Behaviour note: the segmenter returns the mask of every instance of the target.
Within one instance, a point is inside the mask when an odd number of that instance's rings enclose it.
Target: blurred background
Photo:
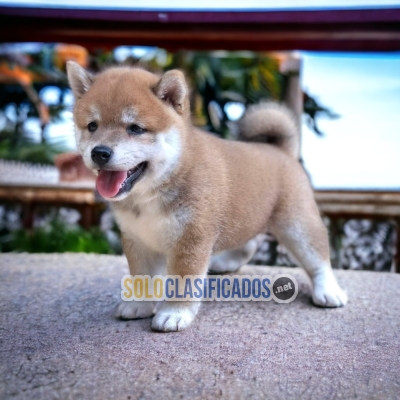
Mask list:
[[[193,124],[227,140],[237,140],[236,123],[249,105],[264,101],[282,102],[292,109],[301,128],[302,162],[310,177],[318,204],[330,234],[333,264],[336,268],[400,271],[399,253],[400,187],[400,1],[280,1],[279,6],[270,1],[249,1],[244,9],[242,2],[204,1],[200,7],[177,0],[169,2],[168,8],[160,1],[114,1],[112,6],[101,1],[0,1],[0,176],[0,252],[88,252],[118,254],[122,252],[118,229],[109,208],[96,193],[93,176],[86,170],[76,149],[72,119],[73,99],[65,74],[66,61],[73,60],[95,73],[109,66],[120,64],[144,67],[157,73],[176,68],[184,70],[192,90],[191,97]],[[284,248],[267,233],[252,263],[274,265],[296,265]]]

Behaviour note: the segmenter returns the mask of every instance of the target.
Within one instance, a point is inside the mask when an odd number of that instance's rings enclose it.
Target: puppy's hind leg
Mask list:
[[[256,252],[260,244],[261,240],[261,235],[255,237],[240,247],[235,249],[223,251],[218,253],[213,254],[211,258],[209,267],[209,271],[213,273],[220,273],[237,271],[240,267],[248,263],[252,258]]]
[[[314,304],[324,307],[337,307],[344,306],[347,302],[347,295],[339,286],[333,273],[330,262],[329,247],[327,232],[325,227],[320,217],[316,205],[311,209],[303,210],[303,213],[296,213],[296,215],[287,215],[279,220],[275,225],[273,234],[277,237],[278,241],[284,245],[295,257],[305,269],[312,281],[313,285],[313,292],[312,297]]]

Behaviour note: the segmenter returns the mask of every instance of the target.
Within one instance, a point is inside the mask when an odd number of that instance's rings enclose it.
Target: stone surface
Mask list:
[[[0,398],[41,399],[152,399],[183,398],[198,399],[211,398],[330,399],[347,398],[394,399],[400,397],[400,275],[373,272],[337,271],[338,279],[349,295],[349,305],[340,309],[324,309],[311,306],[309,284],[302,270],[278,268],[244,269],[242,273],[255,272],[273,275],[288,271],[297,278],[301,289],[294,303],[255,302],[204,303],[196,320],[189,330],[177,333],[155,333],[150,330],[151,320],[121,321],[115,319],[114,314],[120,295],[120,278],[128,272],[124,257],[84,255],[52,255],[0,254]]]

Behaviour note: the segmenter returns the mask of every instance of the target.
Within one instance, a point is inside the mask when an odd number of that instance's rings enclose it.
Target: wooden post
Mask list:
[[[81,217],[79,222],[81,226],[85,229],[88,229],[93,226],[93,220],[92,215],[93,217],[92,208],[90,205],[84,204],[86,205],[82,205],[80,208]]]
[[[301,86],[300,78],[301,64],[301,58],[299,54],[292,52],[283,60],[280,66],[280,70],[282,74],[287,75],[287,85],[286,90],[284,94],[284,101],[287,106],[292,110],[295,115],[298,124],[300,137],[299,138],[300,142],[299,151],[301,148],[301,124],[303,109],[303,94]]]
[[[31,230],[33,228],[34,214],[34,206],[31,201],[23,204],[22,209],[22,222],[23,228],[27,230]]]
[[[395,265],[395,271],[396,273],[400,273],[400,218],[398,218],[394,221],[396,221],[396,246]]]

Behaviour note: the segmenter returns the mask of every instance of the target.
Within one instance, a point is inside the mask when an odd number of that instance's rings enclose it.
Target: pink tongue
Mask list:
[[[108,198],[114,197],[119,191],[122,183],[127,177],[127,171],[111,171],[101,170],[98,176],[96,181],[96,185],[97,189],[101,196]]]

